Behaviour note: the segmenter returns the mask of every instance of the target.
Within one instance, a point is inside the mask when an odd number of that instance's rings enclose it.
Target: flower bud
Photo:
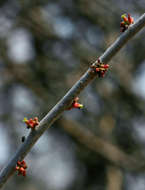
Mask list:
[[[126,14],[124,14],[120,17],[123,19],[126,25],[127,23],[128,25],[128,17],[127,19]]]

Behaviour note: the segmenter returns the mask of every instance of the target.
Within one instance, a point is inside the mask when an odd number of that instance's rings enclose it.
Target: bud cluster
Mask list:
[[[108,64],[101,63],[100,59],[98,59],[97,62],[97,64],[91,66],[91,67],[93,70],[93,72],[97,73],[98,77],[104,77],[107,70],[108,70],[109,66]]]
[[[124,14],[121,16],[122,20],[120,24],[121,33],[122,32],[123,32],[127,30],[130,25],[134,23],[134,21],[133,17],[130,16],[130,14],[126,15],[127,14]]]
[[[28,129],[31,128],[31,129],[35,129],[36,126],[39,125],[39,122],[37,117],[33,118],[35,119],[30,118],[29,120],[26,118],[24,118],[23,122],[26,124]]]
[[[18,161],[16,167],[14,168],[18,171],[18,175],[26,176],[26,172],[27,166],[25,161],[24,160],[22,161]]]

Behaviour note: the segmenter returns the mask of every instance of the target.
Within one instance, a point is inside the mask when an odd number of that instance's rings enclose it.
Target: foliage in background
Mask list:
[[[0,126],[1,136],[6,135],[6,141],[0,141],[4,148],[1,154],[5,154],[4,158],[0,160],[0,167],[2,167],[21,142],[21,136],[27,133],[21,121],[25,116],[30,118],[36,115],[41,119],[79,78],[88,67],[116,38],[119,34],[120,15],[125,12],[131,13],[136,20],[144,11],[145,5],[144,1],[120,1],[108,0],[110,1],[85,0],[35,1],[1,1],[0,14],[0,85],[1,92],[0,95]],[[26,189],[87,189],[102,189],[114,190],[139,188],[143,183],[144,175],[143,170],[133,171],[127,168],[124,170],[115,163],[108,161],[107,153],[102,156],[101,151],[105,145],[99,141],[97,151],[92,150],[90,142],[82,138],[85,136],[74,135],[80,133],[74,126],[82,127],[87,135],[90,131],[94,134],[93,138],[100,138],[105,143],[112,144],[117,148],[134,157],[140,160],[144,160],[144,147],[145,143],[144,136],[145,111],[144,104],[145,99],[144,80],[145,57],[144,54],[145,44],[142,32],[131,41],[115,58],[109,71],[104,79],[97,79],[82,93],[80,99],[84,106],[84,110],[72,110],[65,113],[61,119],[57,121],[44,137],[41,138],[26,159],[29,166],[27,173],[28,177],[24,180],[16,176],[6,185],[4,189],[13,189],[17,188]],[[135,178],[137,187],[131,185]],[[66,128],[67,121],[70,128]]]

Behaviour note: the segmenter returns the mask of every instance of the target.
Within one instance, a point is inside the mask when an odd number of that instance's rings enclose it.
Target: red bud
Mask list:
[[[108,69],[109,67],[109,65],[108,64],[104,64],[103,68]]]
[[[128,20],[130,24],[133,24],[134,22],[133,16],[132,18],[129,13],[128,16]]]

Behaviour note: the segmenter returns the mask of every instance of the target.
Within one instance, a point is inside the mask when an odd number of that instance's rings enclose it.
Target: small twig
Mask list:
[[[31,131],[28,137],[25,141],[18,149],[16,153],[9,162],[7,166],[1,171],[0,176],[0,188],[1,188],[11,175],[14,173],[16,164],[18,160],[23,160],[32,147],[39,138],[45,131],[47,129],[53,124],[55,120],[57,120],[62,113],[69,107],[73,100],[96,76],[96,73],[91,72],[90,73],[91,69],[90,67],[85,74],[76,83],[68,92],[50,111],[40,122],[40,123],[36,130]],[[127,42],[130,39],[137,33],[145,26],[145,14],[143,14],[136,23],[130,26],[129,27],[109,48],[105,51],[103,55],[99,58],[101,62],[106,63],[104,64],[108,63]],[[93,64],[96,65],[97,61]]]

